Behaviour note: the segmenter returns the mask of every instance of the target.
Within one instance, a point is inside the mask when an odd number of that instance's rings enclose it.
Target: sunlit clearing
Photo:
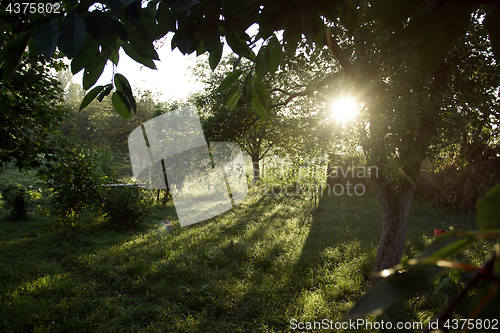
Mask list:
[[[333,103],[331,109],[331,113],[334,118],[338,121],[343,122],[349,121],[350,119],[354,118],[357,112],[358,107],[355,101],[349,98],[340,98]]]

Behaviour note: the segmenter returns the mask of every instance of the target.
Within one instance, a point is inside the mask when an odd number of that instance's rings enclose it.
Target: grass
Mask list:
[[[154,206],[151,215],[140,229],[126,229],[114,227],[100,218],[87,218],[87,222],[69,230],[51,228],[50,217],[34,214],[30,221],[18,222],[0,221],[0,332],[289,332],[291,319],[302,321],[327,320],[340,321],[350,308],[366,291],[382,227],[380,209],[374,196],[323,196],[320,207],[314,207],[307,196],[270,196],[253,194],[232,210],[212,219],[183,228],[179,226],[173,205]],[[434,228],[477,229],[473,214],[436,209],[416,199],[411,211],[404,257],[413,258],[432,240]],[[433,288],[397,306],[381,317],[369,316],[370,320],[428,322],[457,292],[457,285],[451,284],[433,295]],[[467,251],[462,258],[479,265],[492,245],[488,243],[481,243]],[[173,235],[159,232],[160,224],[165,218],[173,222]]]

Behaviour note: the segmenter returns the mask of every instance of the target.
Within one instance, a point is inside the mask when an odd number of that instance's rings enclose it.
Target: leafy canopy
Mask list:
[[[350,31],[362,24],[376,20],[395,32],[387,47],[404,40],[410,39],[419,40],[417,53],[420,60],[430,69],[436,68],[444,57],[448,48],[464,35],[471,16],[481,5],[478,1],[463,2],[422,0],[413,1],[411,5],[395,0],[386,0],[375,2],[366,15],[360,15],[357,5],[341,0],[289,1],[263,0],[198,1],[184,0],[171,1],[109,0],[104,1],[82,0],[63,1],[60,10],[48,12],[49,1],[40,1],[46,5],[33,8],[13,5],[12,1],[1,2],[0,8],[5,18],[4,31],[11,31],[18,35],[5,46],[0,53],[0,66],[4,69],[3,80],[8,80],[17,68],[27,47],[31,53],[39,53],[48,58],[55,56],[65,56],[71,59],[71,69],[74,74],[83,70],[83,86],[86,91],[94,86],[109,60],[115,67],[119,61],[119,50],[123,49],[128,56],[147,67],[157,69],[154,60],[160,60],[153,43],[170,32],[174,34],[171,47],[178,49],[184,54],[209,52],[209,64],[213,70],[221,59],[223,44],[227,43],[238,56],[248,58],[255,63],[255,74],[246,75],[241,98],[261,116],[267,119],[270,105],[261,82],[263,77],[279,68],[283,52],[295,55],[300,40],[304,35],[310,45],[326,45],[331,37],[329,30],[333,23],[340,24]],[[95,98],[101,98],[112,93],[113,107],[123,117],[128,119],[137,108],[128,80],[116,72],[110,84],[91,89],[82,103],[82,109]],[[500,41],[500,11],[498,6],[482,5],[487,13],[483,22],[489,30],[493,48],[498,57]],[[235,82],[239,74],[236,70],[223,82],[223,86],[229,86]],[[258,33],[254,36],[247,35],[248,27],[258,24]],[[237,95],[233,92],[228,101],[233,106]],[[253,49],[257,46],[261,47],[256,55]],[[280,40],[278,32],[283,32]]]

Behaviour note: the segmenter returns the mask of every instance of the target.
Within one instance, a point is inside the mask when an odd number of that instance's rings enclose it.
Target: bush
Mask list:
[[[485,159],[472,161],[464,166],[459,166],[455,164],[448,165],[439,172],[437,178],[437,182],[430,192],[430,198],[435,205],[440,207],[455,208],[465,211],[470,211],[474,212],[476,208],[476,203],[479,198],[483,196],[494,186],[500,183],[500,158]]]
[[[138,187],[134,186],[122,186],[120,187],[110,187],[106,189],[103,210],[107,218],[114,224],[126,226],[137,226],[144,221],[153,202],[151,195],[146,191],[142,190]]]
[[[104,201],[103,193],[104,189],[103,185],[116,181],[116,175],[111,153],[108,149],[102,148],[98,149],[94,146],[90,146],[79,139],[71,138],[61,138],[57,155],[55,160],[45,172],[47,185],[51,190],[53,194],[53,199],[51,203],[51,207],[52,213],[64,219],[74,220],[80,212],[92,209],[98,209],[102,208]]]
[[[10,185],[2,190],[2,197],[6,205],[6,207],[9,211],[9,218],[16,221],[25,220],[27,219],[28,208],[30,200],[30,195],[26,189],[14,185]]]

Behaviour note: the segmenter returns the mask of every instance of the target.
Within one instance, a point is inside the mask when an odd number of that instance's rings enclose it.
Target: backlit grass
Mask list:
[[[139,229],[121,229],[111,226],[98,217],[69,230],[54,230],[47,227],[51,221],[34,214],[30,221],[18,222],[0,221],[0,332],[288,332],[291,319],[306,321],[326,319],[339,321],[366,290],[375,256],[382,225],[380,209],[376,198],[368,194],[364,196],[323,196],[320,207],[314,207],[307,196],[278,196],[252,195],[234,209],[208,221],[180,228],[173,205],[156,206],[143,227]],[[405,256],[414,257],[432,240],[434,228],[476,229],[476,222],[472,214],[439,210],[415,199],[410,218]],[[456,292],[457,286],[451,285],[434,295],[432,286],[426,294],[412,298],[378,319],[397,321],[428,321]],[[465,259],[479,264],[491,246],[483,242],[463,255]],[[157,232],[162,219],[171,220],[175,228],[172,235]]]

